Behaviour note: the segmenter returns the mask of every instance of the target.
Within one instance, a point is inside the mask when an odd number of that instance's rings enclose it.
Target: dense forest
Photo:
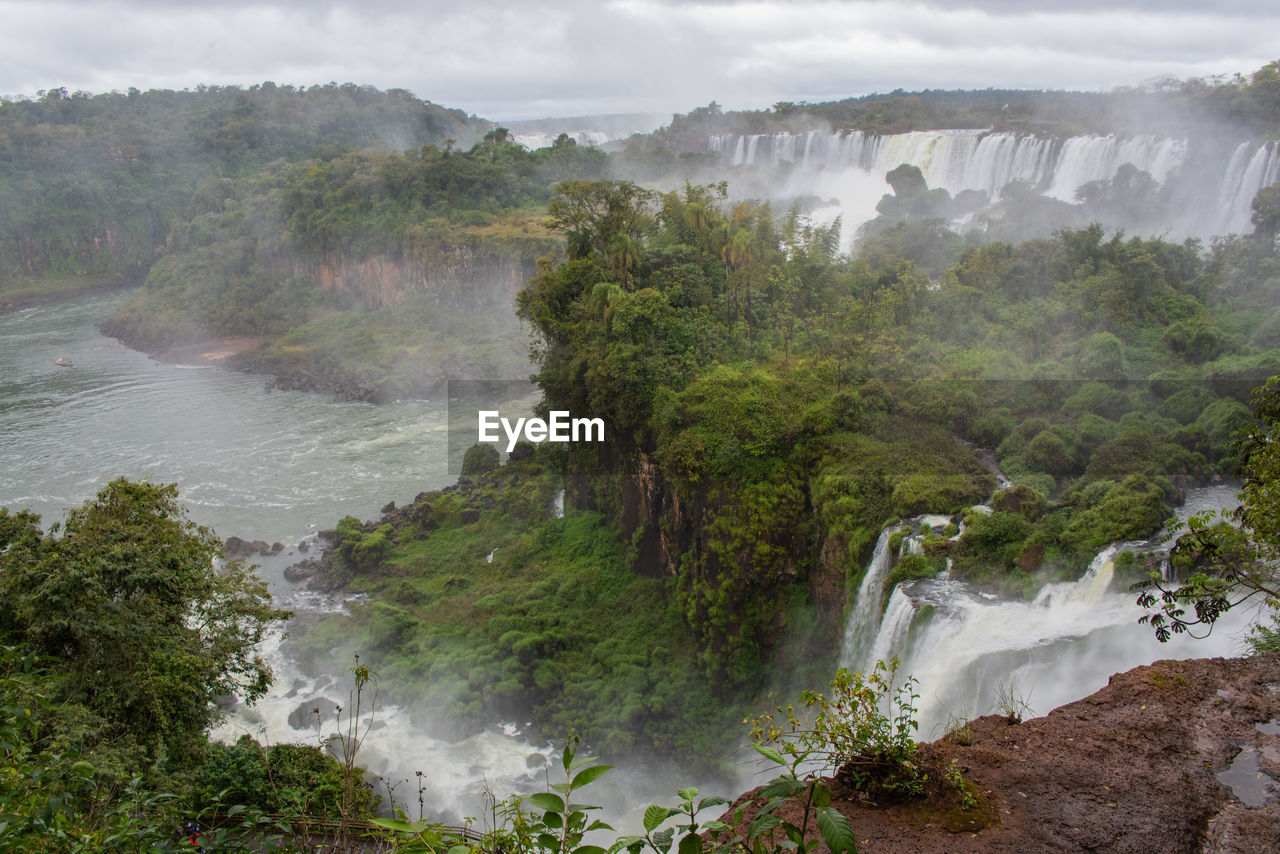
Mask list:
[[[1237,432],[1254,424],[1251,391],[1280,372],[1279,199],[1271,187],[1254,200],[1253,232],[1202,243],[1130,236],[1089,221],[1029,240],[953,229],[939,210],[954,203],[904,165],[852,252],[842,252],[841,224],[813,222],[803,208],[737,200],[725,184],[682,181],[708,165],[678,142],[726,120],[714,107],[677,119],[658,145],[609,154],[562,139],[536,152],[515,145],[504,130],[398,93],[339,85],[303,90],[267,85],[180,93],[66,94],[0,105],[0,298],[16,301],[97,284],[145,279],[105,329],[150,351],[213,336],[254,336],[261,344],[240,363],[291,384],[376,400],[423,391],[453,372],[511,378],[531,371],[544,396],[539,408],[604,418],[608,441],[601,446],[517,446],[504,463],[490,447],[470,450],[459,482],[371,520],[337,519],[316,585],[366,594],[365,603],[308,624],[287,647],[305,664],[354,651],[357,690],[377,671],[387,699],[413,699],[423,728],[456,734],[528,711],[537,735],[558,739],[571,730],[608,757],[667,756],[699,771],[714,766],[772,690],[790,694],[827,683],[870,551],[888,523],[927,512],[964,522],[926,535],[921,552],[899,558],[885,588],[943,571],[997,597],[1030,598],[1046,583],[1079,578],[1103,545],[1153,535],[1189,487],[1238,474]],[[1,745],[13,771],[0,782],[0,850],[128,850],[180,814],[262,815],[300,812],[363,821],[376,810],[351,752],[204,741],[220,695],[260,696],[268,677],[251,644],[285,616],[242,567],[211,575],[218,539],[186,522],[173,488],[118,481],[59,524],[0,510]],[[1253,131],[1274,129],[1276,64],[1246,80],[1109,96],[923,93],[818,105],[782,105],[740,123],[792,115],[883,130],[995,122],[996,102],[1059,127],[1091,127],[1127,97],[1229,117]],[[1129,172],[1090,190],[1082,210],[1123,210],[1151,187]],[[1145,556],[1129,552],[1118,560],[1124,582],[1146,579]],[[975,448],[990,451],[1007,487]]]
[[[1109,93],[1002,89],[897,91],[819,103],[779,102],[765,110],[724,112],[716,103],[677,117],[656,135],[669,145],[681,147],[703,135],[728,132],[759,133],[810,127],[853,128],[885,134],[945,128],[976,128],[1066,136],[1081,133],[1185,133],[1193,127],[1218,126],[1237,134],[1274,135],[1280,127],[1280,64],[1272,62],[1247,76],[1238,74],[1229,79],[1164,79],[1139,87],[1117,89]]]

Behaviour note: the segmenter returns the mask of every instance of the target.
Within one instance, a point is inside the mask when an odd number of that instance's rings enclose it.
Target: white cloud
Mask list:
[[[70,0],[0,0],[0,93],[23,94],[62,85],[72,89],[179,88],[216,84],[351,82],[409,89],[421,97],[496,119],[627,111],[682,111],[715,99],[730,107],[765,107],[775,101],[843,97],[899,88],[1109,88],[1163,76],[1185,77],[1249,71],[1280,55],[1280,12],[1269,3],[1241,2],[1208,11],[1197,4],[1086,0],[1067,9],[1061,4],[984,0],[908,4],[806,0],[726,3],[629,0],[532,4],[491,0],[465,3],[331,0],[325,3],[279,0],[275,3],[77,2]]]

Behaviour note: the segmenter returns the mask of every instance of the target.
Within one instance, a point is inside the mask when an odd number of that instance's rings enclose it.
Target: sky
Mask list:
[[[572,0],[540,2],[505,0],[205,0],[0,0],[0,96],[29,96],[54,87],[97,92],[272,82],[304,86],[336,82],[406,89],[424,99],[496,121],[627,112],[671,114],[716,101],[728,109],[765,108],[778,101],[822,101],[896,89],[1027,88],[1106,90],[1158,80],[1249,73],[1280,56],[1280,3],[1270,0],[1207,2],[1140,0],[968,0],[961,2],[834,2],[819,0],[763,0],[759,2],[675,2],[671,0]]]

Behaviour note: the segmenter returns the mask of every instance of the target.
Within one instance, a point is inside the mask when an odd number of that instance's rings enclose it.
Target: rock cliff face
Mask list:
[[[841,773],[831,782],[835,804],[850,820],[861,853],[1103,851],[1114,852],[1280,852],[1280,661],[1269,659],[1208,659],[1159,662],[1114,676],[1102,691],[1021,724],[993,715],[971,721],[967,739],[945,738],[920,749],[932,766],[945,768],[952,762],[982,794],[983,803],[969,811],[925,803],[869,804]],[[739,799],[752,813],[752,792]]]
[[[677,576],[686,589],[698,583],[719,588],[724,573],[752,571],[754,554],[746,553],[724,557],[721,545],[714,542],[713,521],[733,497],[696,489],[683,489],[666,479],[658,462],[645,452],[608,441],[587,459],[572,460],[566,482],[566,504],[577,508],[596,510],[617,519],[623,531],[639,531],[632,541],[637,547],[636,571],[653,576]],[[762,590],[780,595],[772,611],[771,624],[759,640],[768,650],[780,642],[789,618],[780,596],[781,589],[801,580],[807,584],[820,632],[815,636],[789,640],[813,645],[812,656],[822,658],[842,629],[846,599],[845,568],[849,558],[843,545],[825,538],[817,525],[774,532],[768,545],[783,557],[755,578]],[[696,623],[706,618],[702,613],[692,618]]]
[[[46,277],[84,277],[86,287],[141,280],[155,257],[156,222],[148,210],[129,215],[123,214],[78,226],[50,227],[35,231],[23,231],[0,236],[0,284],[27,279],[37,281]]]
[[[430,257],[417,259],[382,256],[360,258],[332,255],[313,263],[306,272],[313,285],[327,292],[344,295],[366,308],[375,309],[397,304],[411,294],[429,294],[437,296],[443,308],[511,310],[515,295],[535,272],[537,257],[555,252],[559,244],[551,241],[531,241],[527,246],[491,246],[466,242],[441,245]]]

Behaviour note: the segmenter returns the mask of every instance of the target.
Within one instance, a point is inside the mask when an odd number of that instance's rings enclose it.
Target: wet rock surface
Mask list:
[[[836,805],[848,816],[862,854],[886,852],[992,852],[1091,851],[1124,852],[1280,852],[1280,686],[1280,661],[1269,659],[1206,659],[1160,662],[1115,675],[1103,690],[1042,717],[1015,724],[993,714],[971,721],[968,747],[943,739],[922,749],[933,767],[944,768],[953,761],[983,795],[988,822],[975,815],[968,825],[958,804],[927,808],[918,803],[869,804],[838,775],[831,783]]]

